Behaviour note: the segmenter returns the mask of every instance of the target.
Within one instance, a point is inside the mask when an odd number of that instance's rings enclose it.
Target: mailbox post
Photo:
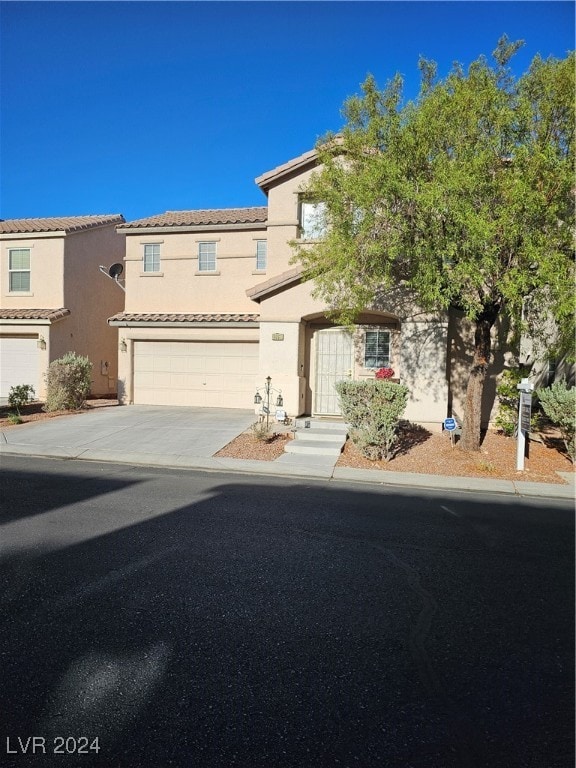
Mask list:
[[[533,385],[527,378],[523,378],[521,382],[516,386],[520,393],[519,402],[518,423],[517,436],[517,459],[516,470],[524,470],[524,464],[526,441],[526,436],[530,429]]]

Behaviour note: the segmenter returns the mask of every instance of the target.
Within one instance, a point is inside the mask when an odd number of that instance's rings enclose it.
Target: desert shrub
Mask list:
[[[23,421],[19,413],[20,412],[12,412],[8,413],[7,417],[9,424],[14,425],[22,424],[24,422]]]
[[[34,399],[35,390],[33,386],[28,384],[24,384],[20,385],[16,385],[11,387],[8,394],[8,403],[10,407],[15,409],[18,415],[20,414],[20,409]]]
[[[50,364],[46,375],[47,393],[44,411],[51,412],[61,410],[77,410],[83,407],[91,389],[91,377],[92,365],[89,359],[73,352],[68,352],[62,357],[54,361]]]
[[[517,432],[519,400],[519,393],[517,386],[523,378],[527,377],[529,372],[527,368],[523,367],[517,367],[504,370],[496,390],[498,401],[498,411],[494,421],[495,425],[508,437],[514,436]]]
[[[406,386],[379,379],[361,381],[344,380],[336,383],[335,387],[340,399],[343,418],[350,424],[350,437],[363,455],[372,460],[384,459],[388,461],[393,458],[395,444],[397,440],[399,421],[406,407],[409,391]]]
[[[254,438],[258,442],[265,442],[270,441],[271,435],[269,427],[263,419],[262,421],[258,421],[252,424],[250,428]]]
[[[560,431],[566,450],[572,461],[576,463],[576,387],[570,387],[563,381],[556,381],[550,387],[541,389],[537,391],[541,406],[545,414]]]

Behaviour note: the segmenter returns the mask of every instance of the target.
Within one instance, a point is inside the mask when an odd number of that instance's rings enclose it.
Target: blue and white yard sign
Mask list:
[[[443,423],[444,427],[444,429],[448,431],[452,431],[456,429],[457,428],[457,424],[455,419],[451,417],[445,419]]]

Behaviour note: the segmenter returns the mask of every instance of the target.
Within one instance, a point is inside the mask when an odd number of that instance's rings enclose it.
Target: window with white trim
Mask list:
[[[27,248],[9,249],[9,292],[29,292],[31,283],[30,278],[30,249]]]
[[[198,261],[198,271],[216,271],[216,242],[199,242]]]
[[[326,232],[326,203],[302,200],[300,204],[300,219],[301,239],[313,240],[322,238]]]
[[[256,270],[266,270],[267,262],[267,240],[256,240]]]
[[[371,369],[378,369],[382,367],[388,367],[390,364],[390,332],[382,330],[365,331],[364,360],[364,367]]]
[[[160,272],[160,243],[144,244],[143,267],[143,272]]]

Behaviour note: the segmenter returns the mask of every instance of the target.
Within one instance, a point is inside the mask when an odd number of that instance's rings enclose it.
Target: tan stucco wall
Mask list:
[[[371,326],[391,330],[391,363],[396,375],[410,390],[409,403],[405,414],[406,418],[426,425],[433,430],[439,430],[447,413],[448,395],[446,343],[448,330],[448,317],[446,313],[433,314],[422,312],[404,290],[398,289],[388,294],[389,304],[381,306],[377,312],[360,317],[355,332],[357,354],[352,374],[355,379],[372,378],[374,373],[363,368],[362,355],[363,331]],[[271,375],[275,386],[282,389],[287,412],[291,415],[299,415],[312,409],[312,389],[314,385],[315,353],[315,332],[332,326],[324,317],[325,305],[313,297],[311,283],[302,283],[263,300],[260,305],[261,316],[260,367],[262,376]],[[284,335],[283,341],[274,341],[274,334]]]
[[[6,309],[14,309],[59,308],[64,307],[63,275],[64,259],[64,237],[60,237],[8,238],[3,235],[0,239],[0,307]],[[25,293],[9,293],[9,250],[18,248],[30,248],[30,291]]]
[[[122,262],[125,250],[125,236],[117,233],[114,226],[106,226],[67,235],[65,242],[64,297],[65,305],[72,313],[58,326],[57,337],[58,355],[71,349],[88,357],[92,363],[92,394],[105,395],[117,392],[118,357],[116,329],[109,326],[106,319],[124,309],[125,294],[118,285],[99,271],[99,265],[109,266],[116,262]],[[62,346],[67,347],[60,352]]]
[[[294,255],[294,251],[290,244],[291,240],[298,240],[299,234],[299,200],[301,192],[309,181],[314,171],[312,168],[297,175],[288,176],[281,183],[270,188],[268,195],[268,227],[269,275],[278,274],[290,268],[291,260]]]
[[[182,232],[137,235],[128,235],[125,261],[127,290],[126,312],[201,313],[223,312],[228,313],[253,313],[258,309],[246,295],[246,289],[265,279],[270,270],[264,272],[256,271],[256,240],[267,240],[266,229],[228,231]],[[217,242],[216,274],[198,272],[198,242],[213,241]],[[143,255],[145,243],[160,243],[160,271],[156,273],[143,273]]]

